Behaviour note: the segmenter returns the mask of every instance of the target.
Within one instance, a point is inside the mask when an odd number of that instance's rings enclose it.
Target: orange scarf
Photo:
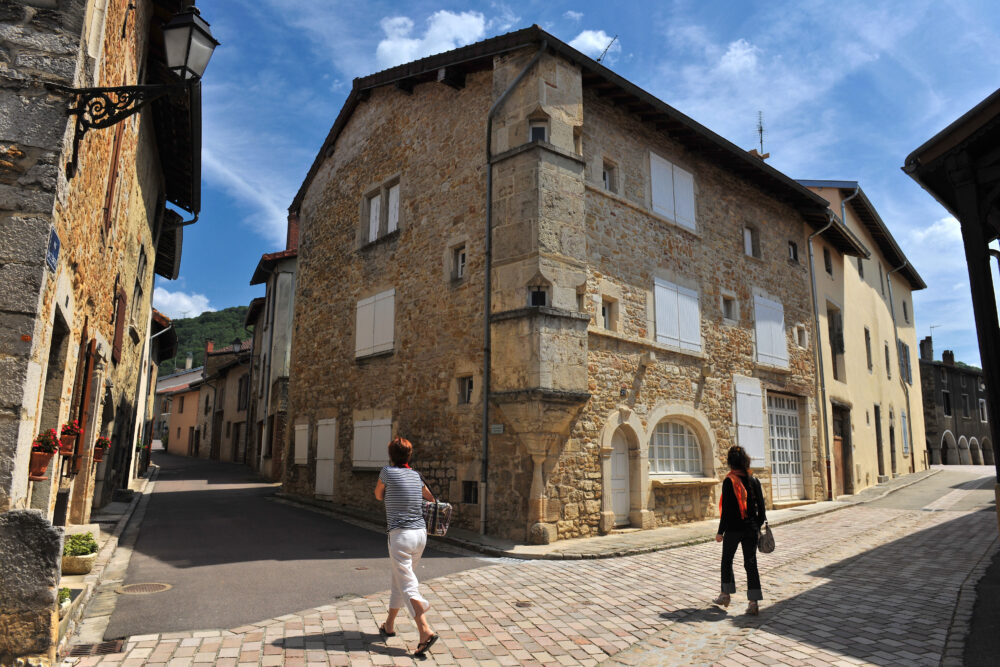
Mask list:
[[[748,495],[746,489],[741,481],[742,475],[735,471],[731,470],[726,477],[730,480],[739,505],[742,520],[747,518],[747,511]],[[719,508],[719,514],[722,515],[722,497],[720,493]]]

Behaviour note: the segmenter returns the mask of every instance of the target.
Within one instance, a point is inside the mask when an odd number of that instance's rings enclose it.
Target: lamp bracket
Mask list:
[[[67,109],[67,115],[76,115],[76,126],[74,135],[72,157],[66,168],[67,178],[72,178],[76,172],[79,145],[87,131],[92,128],[101,129],[109,127],[133,115],[150,102],[160,98],[189,88],[196,81],[193,79],[177,83],[138,85],[114,87],[74,88],[51,84],[48,87],[57,91],[75,96],[75,105]]]

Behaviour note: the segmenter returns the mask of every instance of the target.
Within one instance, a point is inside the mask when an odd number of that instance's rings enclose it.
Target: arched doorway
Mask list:
[[[945,465],[955,465],[959,463],[957,444],[953,435],[950,431],[946,431],[942,436],[941,443],[941,463]]]
[[[602,483],[600,532],[605,534],[617,527],[626,526],[637,528],[653,528],[653,513],[646,508],[646,494],[643,489],[648,490],[648,468],[646,464],[646,451],[638,434],[643,432],[642,424],[635,413],[626,407],[615,411],[607,417],[601,437],[601,461]]]
[[[971,465],[972,461],[971,454],[969,450],[969,443],[966,437],[963,436],[958,439],[958,454],[959,464],[964,465]]]
[[[970,451],[972,463],[974,465],[983,465],[983,458],[980,445],[976,438],[971,438],[969,442]]]

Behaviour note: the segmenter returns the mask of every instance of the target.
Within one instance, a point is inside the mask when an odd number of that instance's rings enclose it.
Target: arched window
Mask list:
[[[693,431],[681,422],[663,421],[658,424],[651,440],[649,450],[650,473],[679,473],[699,475],[703,473],[700,445]]]

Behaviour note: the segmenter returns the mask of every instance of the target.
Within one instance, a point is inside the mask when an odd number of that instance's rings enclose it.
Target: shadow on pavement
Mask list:
[[[310,643],[314,644],[323,643],[323,651],[330,652],[367,651],[394,657],[406,657],[411,655],[405,648],[391,647],[385,645],[383,637],[379,634],[372,634],[353,631],[336,631],[322,634],[313,634],[293,638],[289,637],[276,639],[270,644],[288,650],[304,650]]]
[[[725,620],[730,617],[728,611],[720,607],[713,606],[704,608],[685,608],[659,614],[660,618],[671,621],[684,623],[699,622],[716,622]]]

